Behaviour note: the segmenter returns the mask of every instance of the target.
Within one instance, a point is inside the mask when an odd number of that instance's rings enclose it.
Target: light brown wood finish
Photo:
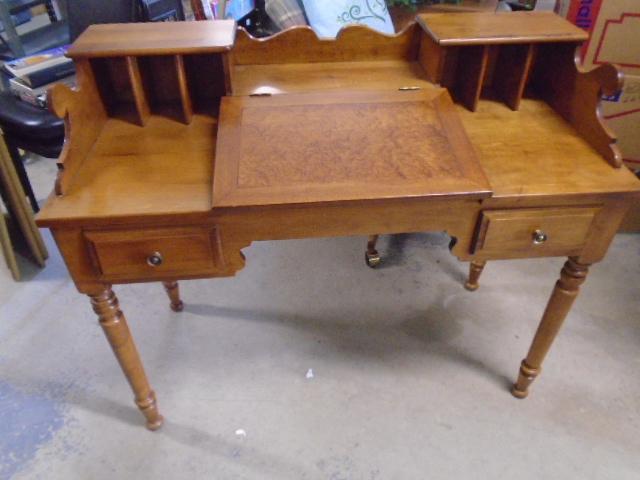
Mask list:
[[[326,91],[397,90],[404,87],[435,88],[425,78],[420,64],[403,60],[385,60],[379,61],[339,62],[327,62],[295,64],[252,65],[238,66],[234,68],[233,83],[233,91],[235,95],[296,93]]]
[[[136,57],[127,56],[125,59],[133,96],[137,121],[140,126],[145,126],[146,123],[150,115],[150,109],[149,100],[143,84],[138,62]]]
[[[517,110],[530,75],[537,43],[553,49],[567,45],[572,48],[588,38],[584,32],[566,20],[550,12],[513,12],[509,13],[472,13],[462,16],[435,14],[419,15],[418,20],[426,34],[422,41],[419,59],[427,74],[427,78],[450,89],[456,99],[472,111],[476,109],[486,78],[495,79],[496,89],[512,109]],[[589,105],[583,113],[594,117],[593,105]],[[564,59],[563,68],[567,68]],[[551,75],[556,73],[549,69]]]
[[[497,63],[495,69],[497,73],[494,79],[494,90],[499,92],[506,104],[513,110],[518,110],[531,70],[535,53],[537,46],[534,44],[526,44],[524,45],[507,45],[501,46],[498,54]]]
[[[418,57],[419,62],[422,67],[429,82],[436,84],[441,84],[443,75],[445,58],[447,58],[447,50],[439,46],[436,41],[427,35],[422,35]]]
[[[51,197],[38,219],[44,226],[48,220],[70,221],[74,219],[91,218],[110,218],[122,216],[148,216],[209,211],[211,203],[212,163],[215,150],[217,120],[209,115],[195,114],[190,125],[178,123],[164,116],[152,115],[143,129],[117,118],[110,118],[105,124],[91,152],[87,154],[72,187],[67,189],[64,196]]]
[[[452,90],[455,99],[468,108],[472,112],[476,111],[487,70],[487,66],[489,55],[489,47],[480,45],[461,49],[458,55],[458,68],[456,74],[456,79]]]
[[[579,291],[581,284],[585,281],[588,271],[589,265],[579,263],[576,257],[571,257],[565,264],[561,272],[560,278],[556,284],[532,343],[526,358],[522,362],[518,378],[512,389],[512,394],[518,398],[525,398],[528,394],[528,388],[535,378],[539,375],[543,361],[559,331]]]
[[[479,279],[484,268],[486,264],[486,261],[472,261],[470,264],[468,278],[464,284],[464,288],[470,291],[476,291],[479,287]]]
[[[632,192],[636,190],[637,180],[631,172],[625,169],[615,169],[581,136],[547,104],[536,99],[524,98],[516,115],[507,105],[490,101],[481,101],[475,114],[460,106],[458,111],[466,131],[477,152],[480,163],[490,182],[495,197],[511,197],[517,203],[534,196],[577,195]],[[514,158],[514,152],[519,152]]]
[[[189,124],[191,123],[193,116],[193,108],[190,91],[189,92],[188,82],[183,57],[182,55],[175,55],[174,60],[181,104],[184,123]]]
[[[616,144],[615,134],[604,124],[600,107],[600,99],[603,95],[613,95],[621,90],[623,85],[623,73],[611,64],[602,65],[586,73],[581,67],[579,48],[571,44],[540,46],[534,78],[534,86],[542,97],[566,120],[570,123],[589,144],[612,165],[616,167],[622,167],[622,156]]]
[[[103,88],[90,81],[79,93],[52,93],[56,111],[69,115],[67,141],[76,142],[83,155],[69,156],[76,144],[67,148],[61,195],[51,197],[38,218],[39,225],[49,226],[79,291],[97,297],[106,318],[122,318],[104,284],[162,280],[176,296],[172,281],[233,275],[245,265],[242,249],[259,240],[432,231],[445,231],[458,240],[452,251],[461,260],[476,262],[471,281],[477,283],[478,266],[488,259],[570,254],[582,266],[602,259],[631,199],[640,195],[640,183],[628,170],[613,168],[571,124],[540,98],[523,98],[518,112],[503,104],[480,98],[475,114],[460,106],[452,106],[442,91],[426,80],[431,59],[422,29],[412,27],[398,37],[386,37],[360,27],[346,29],[336,41],[319,40],[306,29],[285,32],[270,40],[254,40],[241,33],[231,54],[200,52],[192,45],[177,50],[168,44],[144,56],[167,55],[153,60],[139,58],[142,87],[150,100],[150,115],[143,129],[108,107]],[[570,272],[550,301],[550,307],[526,363],[536,370],[567,309],[565,289],[571,291],[574,274]],[[499,74],[519,77],[506,100],[511,107],[524,87],[529,50],[521,50],[514,56],[496,56],[495,71],[489,73],[494,55],[486,55],[486,79],[500,82]],[[574,112],[590,125],[597,118],[598,88],[610,81],[606,68],[582,81],[565,82],[566,95],[577,98],[588,95],[592,108]],[[137,55],[118,46],[120,58],[91,58],[85,80],[102,67],[113,68],[107,83],[118,86],[124,57]],[[451,88],[460,70],[461,50],[473,47],[453,47],[441,69],[441,84]],[[161,97],[180,110],[189,92],[194,112],[190,125],[164,114]],[[330,127],[347,119],[351,142],[335,147],[317,132],[330,131],[332,139],[340,138]],[[536,86],[545,85],[536,74],[560,59],[549,62],[545,49],[538,48],[532,79]],[[126,373],[140,371],[139,356],[115,349]],[[171,66],[156,86],[145,83],[145,73],[156,72],[164,62]],[[137,399],[150,399],[148,384],[134,374]],[[549,231],[542,245],[531,246],[532,232],[541,227]],[[131,112],[134,107],[133,90],[117,99]],[[175,55],[183,55],[184,75],[175,69]],[[238,98],[252,93],[273,93],[272,97]],[[430,101],[446,102],[433,110],[424,106]],[[421,91],[397,91],[415,85]],[[420,168],[412,161],[420,151]],[[240,135],[241,145],[228,141]],[[95,48],[97,57],[109,49]],[[308,170],[294,170],[303,163]]]
[[[163,419],[158,410],[155,394],[148,382],[145,372],[125,318],[119,307],[117,298],[109,286],[105,286],[102,290],[98,290],[90,295],[92,306],[99,319],[100,324],[128,381],[135,395],[135,402],[147,420],[146,427],[151,430],[156,430],[162,426]]]
[[[89,26],[77,39],[67,53],[69,57],[76,59],[88,57],[94,58],[101,57],[188,54],[211,53],[225,52],[231,49],[235,38],[235,22],[231,20],[192,22],[188,24],[176,22],[116,24],[99,24]]]
[[[171,228],[133,229],[88,230],[85,234],[95,266],[104,280],[118,280],[124,278],[152,278],[157,279],[187,271],[207,273],[214,273],[224,265],[220,250],[220,242],[217,230],[212,227],[173,227]]]
[[[444,196],[451,197],[486,198],[490,193],[487,181],[476,163],[474,152],[457,118],[448,93],[443,89],[431,89],[426,91],[289,95],[266,97],[227,97],[222,100],[215,164],[212,207],[216,208],[256,205],[331,202],[385,198]],[[388,137],[394,139],[393,149],[389,148]]]
[[[335,39],[320,39],[310,27],[298,27],[286,30],[266,39],[255,39],[243,29],[239,28],[232,56],[234,66],[243,65],[288,64],[328,62],[355,62],[371,60],[381,61],[402,59],[406,60],[415,59],[419,43],[419,28],[414,24],[410,24],[401,32],[394,36],[383,35],[365,26],[356,25],[341,30]]]
[[[484,210],[481,216],[477,234],[472,247],[472,253],[485,257],[517,257],[555,256],[577,254],[582,250],[587,241],[594,220],[599,211],[599,207],[565,207],[561,208],[514,209],[504,210]]]
[[[216,137],[217,120],[207,115],[194,115],[191,126],[179,124],[163,117],[151,116],[146,127],[141,129],[119,119],[108,119],[94,149],[79,169],[74,187],[62,197],[51,197],[38,216],[39,223],[44,227],[59,222],[68,223],[86,218],[110,218],[124,216],[151,216],[167,214],[207,212],[211,205],[212,166]],[[638,182],[632,173],[624,169],[613,169],[561,118],[546,104],[534,99],[523,99],[517,116],[506,105],[482,100],[474,114],[459,106],[457,111],[478,156],[479,163],[488,178],[495,197],[526,198],[559,195],[572,196],[578,195],[634,192]],[[513,151],[524,152],[514,161]],[[286,92],[284,84],[280,84],[281,90]]]
[[[170,300],[170,308],[175,312],[180,312],[184,310],[184,305],[180,297],[179,284],[175,281],[166,281],[162,282],[163,286]]]
[[[482,12],[463,15],[454,15],[439,13],[432,13],[422,14],[417,17],[419,23],[431,37],[443,46],[489,45],[494,44],[558,42],[581,42],[587,40],[589,34],[552,12],[504,12],[498,13]]]
[[[62,84],[56,84],[49,93],[49,109],[56,115],[65,120],[65,140],[62,151],[58,160],[58,174],[55,185],[55,194],[60,195],[66,193],[83,161],[87,157],[100,133],[103,126],[107,119],[106,107],[101,100],[92,68],[88,60],[80,60],[75,62],[78,91],[74,91]],[[81,126],[81,128],[71,128],[71,124]]]

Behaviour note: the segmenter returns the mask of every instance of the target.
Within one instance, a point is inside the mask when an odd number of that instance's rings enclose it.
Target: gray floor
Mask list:
[[[167,422],[156,434],[145,430],[130,393],[86,299],[75,291],[50,236],[45,237],[52,252],[47,268],[16,285],[4,269],[0,273],[0,477],[56,479],[175,478],[240,479],[418,479],[483,478],[640,479],[640,301],[640,236],[619,235],[605,261],[595,266],[528,400],[515,400],[508,392],[563,260],[494,262],[485,269],[481,290],[471,294],[460,287],[466,267],[449,254],[443,234],[387,236],[380,245],[386,264],[375,272],[363,265],[363,237],[257,243],[246,250],[248,266],[233,279],[183,282],[184,313],[172,313],[159,283],[116,288]],[[50,186],[53,162],[38,161],[28,167],[42,198]]]

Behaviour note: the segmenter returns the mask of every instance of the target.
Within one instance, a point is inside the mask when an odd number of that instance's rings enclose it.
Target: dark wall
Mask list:
[[[133,21],[135,17],[134,0],[66,0],[71,41],[75,40],[89,25],[97,23],[125,23]]]

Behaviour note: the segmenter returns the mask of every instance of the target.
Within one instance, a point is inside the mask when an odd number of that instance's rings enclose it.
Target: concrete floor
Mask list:
[[[375,271],[363,265],[363,237],[256,243],[246,250],[248,266],[233,279],[182,282],[185,312],[173,314],[158,283],[116,287],[167,422],[161,431],[148,432],[86,299],[75,291],[49,234],[45,235],[52,254],[45,270],[31,272],[29,281],[13,283],[3,264],[0,277],[0,477],[56,479],[175,478],[240,479],[543,479],[640,479],[640,301],[640,236],[619,235],[605,261],[595,266],[528,400],[515,400],[507,390],[527,349],[563,259],[497,262],[487,265],[480,290],[471,294],[460,287],[467,267],[449,254],[443,234],[422,234],[385,237],[380,248],[385,264]],[[28,166],[41,198],[50,188],[54,162],[41,160]]]

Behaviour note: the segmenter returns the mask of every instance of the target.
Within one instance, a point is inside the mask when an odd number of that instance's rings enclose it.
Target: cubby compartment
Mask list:
[[[536,44],[509,44],[505,45],[473,45],[460,47],[448,48],[442,61],[441,71],[433,75],[436,82],[449,89],[456,101],[462,104],[470,110],[475,111],[480,98],[485,97],[497,98],[503,101],[513,110],[518,110],[528,82],[536,50]]]
[[[191,97],[193,101],[193,108],[195,112],[206,114],[216,114],[219,104],[219,99],[224,96],[231,93],[231,87],[229,75],[229,69],[225,67],[226,57],[220,54],[191,54],[183,56],[184,71],[186,78],[186,86],[191,93]]]
[[[531,75],[531,71],[537,48],[536,44],[516,44],[512,45],[501,45],[497,53],[495,66],[492,77],[492,84],[495,91],[511,109],[518,110],[522,98]]]
[[[149,101],[152,114],[165,116],[174,120],[188,124],[191,122],[193,113],[191,98],[184,70],[184,63],[180,55],[169,55],[165,56],[153,56],[139,57],[139,63],[145,90]]]
[[[150,115],[158,115],[186,124],[191,123],[194,112],[216,116],[220,97],[225,95],[230,88],[226,79],[223,54],[157,55],[93,58],[91,62],[100,95],[110,117],[118,118],[144,127]]]
[[[131,64],[136,61],[131,59],[131,57],[107,57],[91,59],[91,63],[101,99],[110,117],[119,118],[134,123],[142,125],[146,118],[138,112],[138,106],[135,99],[134,90],[130,76]],[[138,87],[138,95],[140,90]]]
[[[575,48],[588,37],[584,32],[553,13],[540,13],[533,17],[526,12],[514,12],[507,14],[482,13],[454,16],[445,16],[437,14],[424,14],[418,17],[418,21],[424,31],[418,57],[428,79],[447,88],[455,99],[471,111],[476,111],[480,96],[490,96],[501,100],[513,110],[518,110],[530,77],[532,68],[539,49],[550,45],[554,48]]]

